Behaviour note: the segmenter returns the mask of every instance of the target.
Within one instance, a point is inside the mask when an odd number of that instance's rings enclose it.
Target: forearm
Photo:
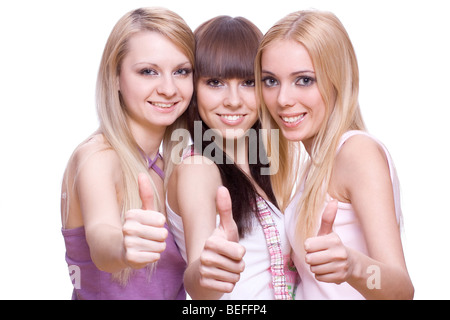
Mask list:
[[[414,295],[414,288],[407,272],[402,266],[395,266],[377,261],[355,250],[348,249],[352,267],[350,275],[347,282],[359,292],[367,299],[380,300],[385,299],[389,300],[396,299],[412,299]]]
[[[122,229],[114,226],[102,224],[100,225],[92,226],[86,230],[86,234],[92,260],[98,269],[107,272],[112,273],[120,271],[127,267],[124,257],[124,249]]]

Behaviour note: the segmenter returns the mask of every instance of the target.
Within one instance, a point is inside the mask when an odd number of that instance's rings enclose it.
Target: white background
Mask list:
[[[292,11],[314,8],[332,11],[341,19],[353,42],[360,66],[361,80],[360,104],[369,131],[383,141],[393,156],[401,180],[405,223],[404,245],[408,268],[416,290],[415,299],[450,299],[448,231],[450,223],[448,204],[450,173],[449,133],[450,51],[450,23],[447,10],[448,2],[441,0],[415,1],[386,0],[370,1],[320,1],[282,0],[172,1],[168,0],[124,1],[49,1],[16,0],[0,2],[0,272],[0,299],[70,299],[71,284],[64,258],[65,250],[61,233],[59,202],[61,180],[66,163],[73,149],[97,127],[94,99],[96,75],[104,45],[113,26],[122,15],[133,9],[144,6],[164,6],[180,14],[193,29],[206,20],[220,14],[248,17],[264,32],[278,20]]]

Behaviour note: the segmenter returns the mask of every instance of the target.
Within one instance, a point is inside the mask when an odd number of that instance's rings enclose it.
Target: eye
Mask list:
[[[243,86],[248,87],[254,87],[255,85],[255,81],[254,79],[250,79],[248,80],[244,80],[242,84]]]
[[[211,87],[217,88],[223,86],[222,80],[221,82],[219,79],[208,79],[207,81],[206,79],[206,84]]]
[[[192,69],[188,68],[181,68],[176,71],[175,70],[175,75],[187,76],[191,74],[192,73]]]
[[[273,87],[277,85],[278,85],[278,81],[274,78],[269,76],[264,78],[263,77],[262,81],[266,87]]]
[[[312,85],[315,81],[315,79],[311,77],[307,76],[302,76],[298,78],[295,83],[297,85],[306,87]]]
[[[155,70],[148,68],[144,68],[139,71],[140,74],[147,76],[153,75],[157,75],[158,74]]]

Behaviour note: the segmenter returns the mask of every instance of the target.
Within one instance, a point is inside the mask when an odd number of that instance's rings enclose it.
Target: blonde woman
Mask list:
[[[62,231],[66,246],[66,258],[74,286],[73,299],[185,299],[183,276],[185,264],[165,223],[164,192],[164,170],[168,168],[159,153],[161,142],[167,142],[173,129],[181,126],[193,93],[194,39],[192,32],[183,19],[171,11],[161,8],[141,8],[128,13],[121,18],[114,27],[106,44],[100,66],[97,85],[97,107],[100,125],[98,130],[77,147],[69,161],[65,174],[62,189]],[[164,152],[170,153],[170,143],[165,143]]]
[[[398,181],[392,161],[386,149],[381,143],[366,132],[358,102],[359,75],[356,57],[346,30],[336,16],[331,13],[316,11],[301,11],[289,15],[274,25],[263,38],[256,59],[256,72],[258,81],[258,91],[263,100],[262,113],[263,127],[281,130],[278,172],[271,177],[279,205],[285,210],[286,230],[293,249],[292,258],[301,277],[301,282],[296,291],[296,299],[409,299],[413,297],[414,290],[406,268],[400,235],[400,223],[401,217]],[[294,184],[297,188],[294,197],[290,199]],[[327,210],[321,213],[328,202]]]

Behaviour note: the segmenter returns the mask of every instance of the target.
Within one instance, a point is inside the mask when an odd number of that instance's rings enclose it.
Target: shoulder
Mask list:
[[[353,190],[367,186],[369,184],[374,184],[381,179],[386,181],[390,180],[388,160],[382,145],[373,138],[364,134],[359,134],[351,137],[346,140],[336,155],[334,167],[334,174],[338,179],[338,183],[346,187],[350,194],[352,189]]]
[[[172,209],[181,214],[182,208],[190,207],[192,205],[198,206],[200,202],[204,204],[215,201],[215,197],[217,189],[222,183],[220,173],[218,168],[213,161],[200,155],[195,155],[184,159],[181,163],[176,166],[168,182],[168,193],[167,198]]]
[[[357,134],[348,138],[342,145],[336,156],[336,162],[346,165],[364,164],[365,161],[370,160],[376,160],[387,159],[383,147],[373,138],[365,134]]]
[[[175,169],[179,178],[184,178],[182,179],[198,177],[197,181],[203,178],[210,178],[206,180],[211,180],[220,179],[220,173],[218,168],[216,164],[211,160],[201,155],[191,155],[193,156],[186,157]]]
[[[121,169],[119,157],[101,134],[95,134],[77,147],[73,154],[68,166],[68,170],[74,175],[79,178],[85,177],[85,179],[92,180],[96,179],[100,175],[108,175],[115,180],[117,180],[121,174]]]

